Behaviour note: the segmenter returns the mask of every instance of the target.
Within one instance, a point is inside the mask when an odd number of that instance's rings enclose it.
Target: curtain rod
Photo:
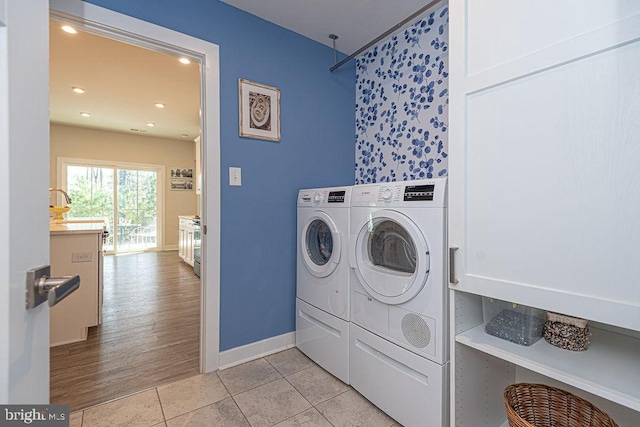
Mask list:
[[[428,4],[417,11],[382,34],[364,46],[353,53],[336,64],[330,68],[330,72],[333,72],[340,67],[361,53],[380,41],[384,39],[396,31],[401,28],[406,24],[420,15],[424,13],[433,6],[442,0],[431,0]]]

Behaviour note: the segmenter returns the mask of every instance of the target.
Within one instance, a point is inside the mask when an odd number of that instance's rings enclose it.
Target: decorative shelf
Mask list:
[[[529,347],[519,345],[485,334],[483,324],[456,336],[456,342],[565,383],[640,412],[640,339],[598,329],[591,328],[592,335],[589,349],[583,352],[572,352],[554,347],[542,339]]]

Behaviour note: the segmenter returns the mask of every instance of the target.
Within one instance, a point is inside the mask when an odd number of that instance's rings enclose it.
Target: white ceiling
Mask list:
[[[335,34],[339,36],[336,45],[337,50],[347,54],[351,54],[428,4],[428,0],[403,0],[399,1],[385,0],[221,0],[221,1],[312,39],[328,46],[333,46],[328,34]]]
[[[193,141],[200,133],[200,89],[199,64],[193,63],[186,65],[179,63],[176,57],[80,31],[76,34],[69,34],[61,30],[61,23],[51,19],[50,24],[50,121],[56,123],[150,136]],[[87,91],[83,94],[75,94],[71,87],[81,87]],[[159,109],[153,105],[158,102],[165,103],[167,108]],[[89,112],[92,117],[82,117],[79,112]],[[147,127],[148,122],[155,123],[155,127]]]
[[[199,64],[181,65],[176,57],[80,31],[76,34],[68,34],[61,30],[62,23],[52,19],[50,23],[50,119],[55,123],[166,138],[192,140],[199,134],[200,126],[199,114],[200,94]],[[386,0],[220,0],[226,3],[329,46],[333,43],[328,34],[338,34],[336,49],[349,55],[429,3],[424,0],[404,0],[397,2]],[[81,95],[74,93],[72,87],[83,87],[87,92]],[[157,102],[165,103],[167,108],[159,109],[153,105]],[[90,112],[92,117],[87,118],[80,116],[80,112]],[[155,123],[156,127],[147,127],[148,122]]]

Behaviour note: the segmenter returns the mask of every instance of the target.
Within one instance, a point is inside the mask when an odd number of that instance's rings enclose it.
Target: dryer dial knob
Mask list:
[[[391,200],[391,199],[393,195],[393,191],[389,188],[385,188],[382,193],[382,196],[383,200],[387,201]]]
[[[320,193],[316,193],[314,197],[314,201],[316,202],[320,202],[322,199],[322,194]]]

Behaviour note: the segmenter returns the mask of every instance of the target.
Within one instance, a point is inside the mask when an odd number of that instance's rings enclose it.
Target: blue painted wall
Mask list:
[[[330,48],[215,0],[87,0],[93,4],[215,43],[220,46],[222,207],[221,218],[221,314],[220,351],[225,350],[295,330],[296,200],[298,188],[353,184],[355,130],[354,115],[355,85],[355,66],[353,62],[334,73],[327,71],[333,63],[333,54]],[[277,143],[238,137],[238,77],[281,88],[281,142]],[[227,179],[229,166],[242,167],[242,187],[230,187]]]

